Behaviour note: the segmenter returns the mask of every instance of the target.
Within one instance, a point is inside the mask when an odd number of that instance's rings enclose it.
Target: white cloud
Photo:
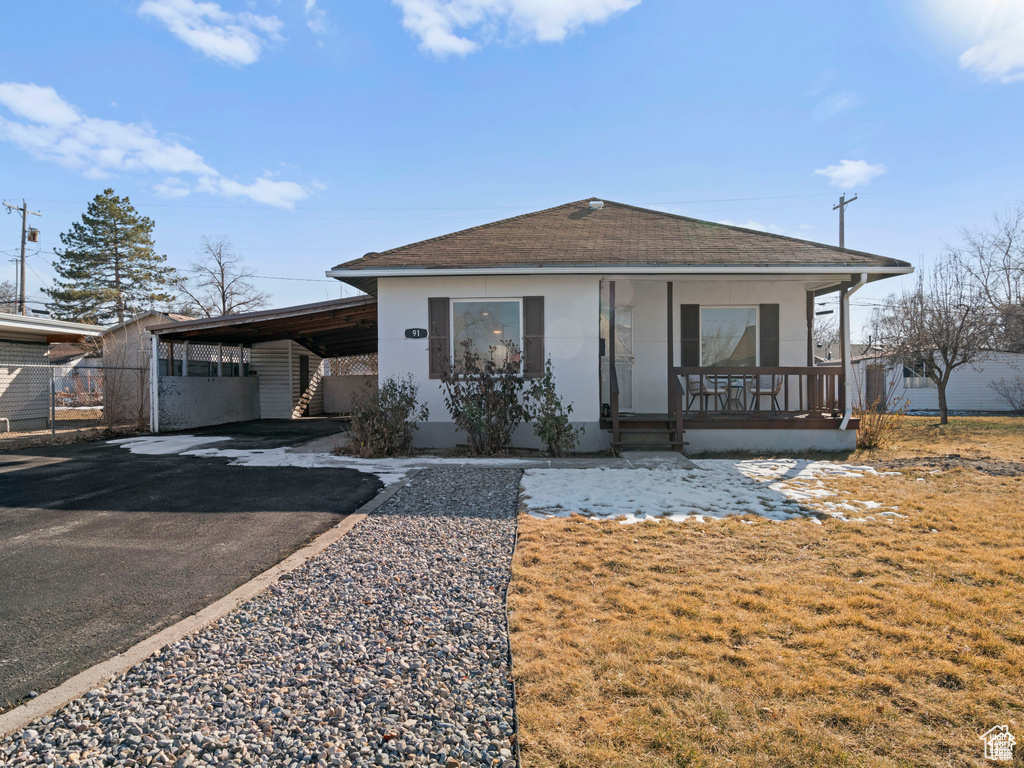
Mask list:
[[[863,105],[865,101],[859,94],[849,91],[843,91],[830,94],[819,100],[812,112],[812,117],[815,121],[822,122],[842,113]]]
[[[983,80],[1007,83],[1024,79],[1024,4],[1018,0],[917,0],[925,22],[948,44],[962,51],[959,61],[961,68],[974,72]]]
[[[260,16],[250,13],[230,13],[225,11],[215,2],[197,2],[193,0],[145,0],[138,9],[140,14],[154,18],[162,23],[177,37],[193,48],[211,57],[233,65],[248,65],[257,61],[264,46],[269,42],[280,39],[279,31],[283,23],[275,16]]]
[[[158,196],[173,199],[179,199],[188,196],[191,192],[190,187],[183,181],[176,177],[169,177],[162,182],[158,183],[153,186],[153,190]]]
[[[0,138],[12,142],[34,156],[81,172],[89,178],[101,179],[118,172],[145,172],[171,175],[153,187],[156,193],[164,196],[181,197],[188,194],[192,188],[179,177],[185,175],[195,177],[194,189],[230,197],[246,197],[260,203],[288,208],[309,195],[308,189],[298,183],[263,177],[247,185],[226,178],[213,168],[197,153],[174,139],[159,136],[150,126],[89,117],[61,98],[53,88],[21,83],[0,83],[0,103],[18,120],[0,115]]]
[[[314,34],[322,35],[328,31],[327,18],[325,11],[317,7],[316,0],[305,0],[304,9],[307,26]]]
[[[246,197],[258,202],[277,207],[292,208],[296,202],[308,197],[309,193],[306,187],[295,182],[275,180],[268,176],[263,177],[247,185],[219,176],[201,178],[197,186],[199,190],[230,197]]]
[[[765,224],[752,220],[748,219],[745,223],[728,220],[723,220],[716,222],[723,225],[738,227],[753,230],[771,233],[782,233],[782,228],[772,224]]]
[[[960,67],[976,72],[984,81],[997,80],[1003,83],[1024,80],[1024,13],[1012,26],[994,32],[982,42],[970,48],[960,56]]]
[[[481,28],[491,36],[504,24],[512,34],[544,42],[561,41],[584,25],[603,22],[615,14],[629,10],[639,4],[642,0],[391,0],[403,10],[403,26],[420,39],[421,48],[439,56],[455,54],[464,56],[478,49],[480,44],[457,33]]]
[[[863,160],[852,161],[843,159],[838,165],[831,165],[824,168],[815,170],[813,174],[825,176],[833,186],[843,189],[850,189],[854,187],[867,185],[872,179],[885,173],[888,168],[883,164],[870,164]]]

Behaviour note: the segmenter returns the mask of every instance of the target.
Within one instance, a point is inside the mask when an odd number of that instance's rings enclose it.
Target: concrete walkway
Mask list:
[[[413,468],[427,468],[441,466],[470,466],[479,468],[560,469],[583,469],[598,468],[615,469],[666,468],[675,466],[681,469],[694,469],[695,465],[681,453],[669,451],[624,450],[620,458],[611,456],[571,458],[521,457],[454,457],[425,454],[402,457],[403,466],[408,465]],[[287,449],[287,453],[306,454],[329,454],[345,440],[345,434],[318,438]]]

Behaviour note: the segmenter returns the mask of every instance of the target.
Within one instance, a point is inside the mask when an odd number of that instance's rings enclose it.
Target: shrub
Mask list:
[[[416,422],[427,419],[429,415],[427,406],[417,403],[418,388],[410,375],[404,379],[392,376],[385,379],[376,389],[370,383],[354,399],[349,432],[349,451],[363,458],[394,456],[408,452],[412,439],[412,434],[418,427]]]
[[[1002,379],[990,383],[989,385],[1003,401],[1007,403],[1013,411],[1019,414],[1024,414],[1024,377],[1018,376],[1010,380]]]
[[[907,401],[895,394],[897,382],[892,380],[887,388],[886,394],[863,407],[855,407],[852,414],[860,420],[857,436],[857,447],[863,449],[877,449],[884,448],[891,444],[907,410]]]
[[[520,372],[521,352],[512,341],[502,341],[506,353],[502,361],[495,360],[497,347],[491,346],[489,356],[485,359],[475,349],[470,340],[461,343],[461,358],[456,366],[442,358],[441,374],[446,406],[456,426],[466,433],[470,449],[475,454],[490,455],[510,447],[513,432],[520,424],[529,419],[529,412],[523,401],[524,382]]]
[[[584,429],[571,426],[569,417],[572,412],[572,404],[564,405],[555,390],[552,362],[549,357],[545,364],[545,375],[536,381],[529,391],[535,433],[543,442],[549,454],[555,457],[561,457],[575,450]]]

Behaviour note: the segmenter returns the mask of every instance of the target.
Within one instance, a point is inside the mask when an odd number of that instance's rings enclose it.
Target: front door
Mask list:
[[[303,355],[299,354],[299,389],[300,399],[304,395],[309,386],[310,381],[309,368],[309,355]],[[308,404],[303,410],[302,415],[304,416],[308,415]]]
[[[630,412],[634,411],[633,392],[633,370],[634,366],[633,347],[633,307],[616,307],[616,332],[615,357],[616,373],[619,386],[619,412]],[[610,389],[608,367],[610,358],[605,354],[601,359],[602,392],[606,401],[610,398]],[[609,349],[608,341],[609,325],[607,314],[603,312],[601,319],[601,335],[606,353]]]

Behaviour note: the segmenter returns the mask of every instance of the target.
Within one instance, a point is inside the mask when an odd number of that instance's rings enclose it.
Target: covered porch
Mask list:
[[[798,450],[806,448],[841,450],[854,444],[858,422],[852,418],[848,383],[850,379],[849,296],[870,279],[868,275],[848,274],[840,276],[789,275],[757,280],[730,275],[654,277],[630,275],[601,280],[601,428],[610,431],[611,447],[665,447],[692,452],[708,450]],[[828,365],[815,365],[814,334],[816,300],[828,294],[838,294],[841,357]]]

